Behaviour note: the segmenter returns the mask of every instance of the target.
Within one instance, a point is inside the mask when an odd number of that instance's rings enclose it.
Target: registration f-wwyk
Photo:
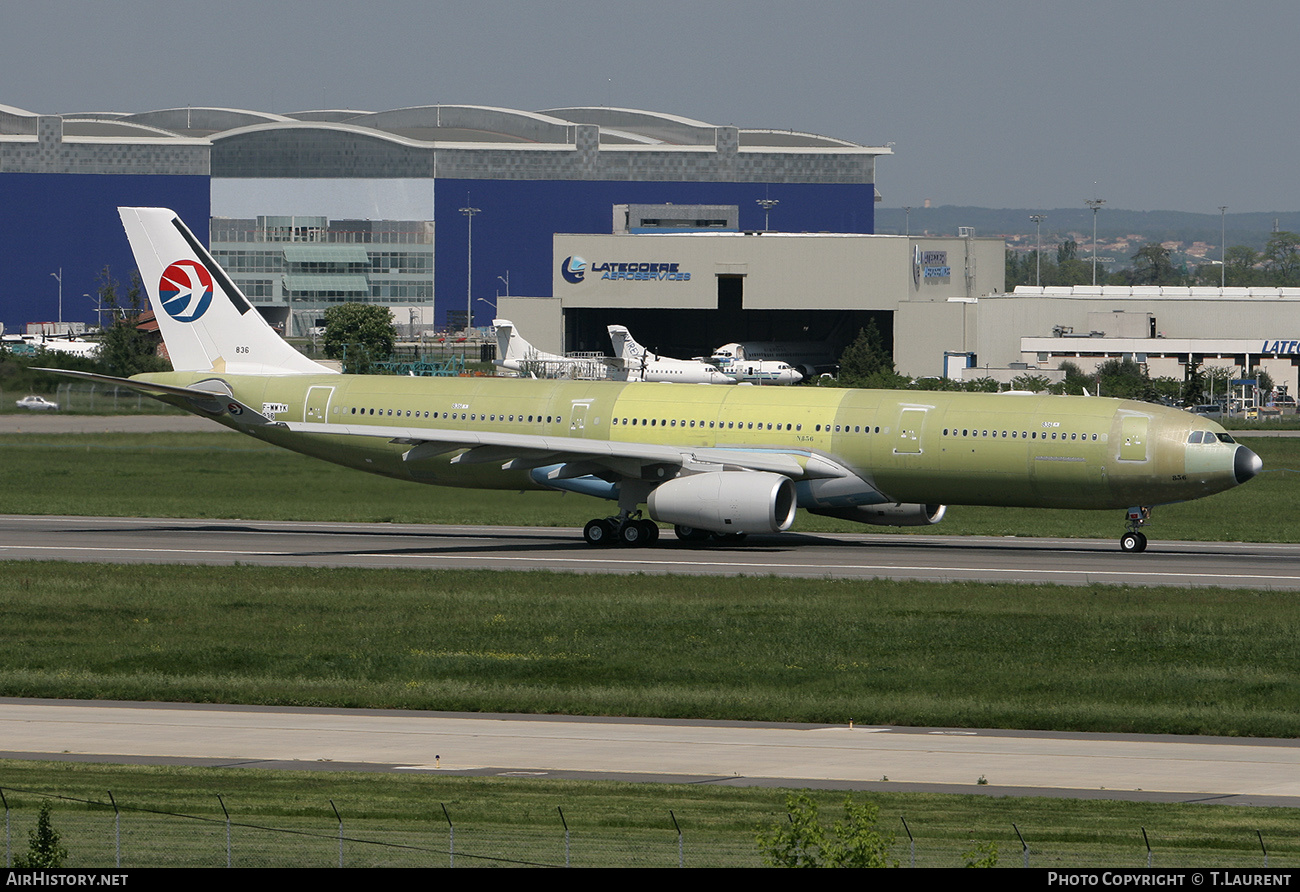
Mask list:
[[[1213,422],[1162,406],[1098,397],[535,380],[512,378],[420,378],[341,375],[298,353],[274,332],[174,212],[156,208],[121,208],[120,214],[176,371],[136,376],[121,383],[275,445],[357,469],[421,483],[476,488],[573,491],[609,499],[618,509],[587,523],[583,535],[591,545],[649,545],[659,537],[657,522],[672,525],[679,539],[700,542],[788,530],[798,509],[873,524],[905,526],[938,523],[948,504],[1113,510],[1125,528],[1121,549],[1139,553],[1147,547],[1142,528],[1155,506],[1210,496],[1244,483],[1261,471],[1260,459]]]

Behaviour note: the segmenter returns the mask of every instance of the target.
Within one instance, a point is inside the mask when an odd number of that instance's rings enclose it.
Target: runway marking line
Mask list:
[[[762,564],[720,561],[690,561],[676,560],[672,567],[685,567],[750,570],[760,572],[777,569],[815,571],[826,573],[851,571],[1018,574],[1033,573],[1056,577],[1137,578],[1167,579],[1184,577],[1199,580],[1209,579],[1248,582],[1259,580],[1297,582],[1300,576],[1271,574],[1208,574],[1183,571],[1097,570],[1066,570],[1046,568],[1009,568],[923,565],[897,565],[768,563]],[[15,551],[40,551],[142,554],[248,556],[298,558],[297,552],[200,549],[74,546],[0,545],[0,553]],[[555,556],[540,558],[510,556],[468,557],[449,552],[436,555],[439,560],[463,560],[476,562],[508,562],[528,564],[597,564],[663,570],[662,563],[648,559],[615,559],[567,558]],[[353,556],[359,558],[420,560],[436,557],[432,555],[393,554],[356,552]]]

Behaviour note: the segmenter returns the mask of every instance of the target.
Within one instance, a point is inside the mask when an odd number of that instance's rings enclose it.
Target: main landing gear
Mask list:
[[[650,546],[659,539],[659,528],[651,519],[641,517],[641,512],[634,513],[623,512],[614,517],[593,519],[586,524],[583,533],[585,541],[590,545],[598,547],[611,547],[615,546],[634,547]]]
[[[1121,537],[1120,544],[1122,551],[1136,553],[1145,552],[1147,545],[1147,537],[1139,530],[1151,517],[1151,508],[1146,506],[1140,506],[1127,509],[1127,521],[1128,531]]]

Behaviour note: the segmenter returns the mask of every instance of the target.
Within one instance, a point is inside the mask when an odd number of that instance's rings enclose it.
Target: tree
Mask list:
[[[1227,286],[1238,287],[1247,287],[1258,283],[1261,277],[1256,267],[1260,260],[1260,254],[1248,246],[1238,245],[1227,248],[1225,255],[1225,268],[1223,272],[1222,279]]]
[[[855,804],[850,796],[844,800],[845,818],[827,827],[819,819],[818,806],[807,793],[787,796],[787,816],[768,830],[757,833],[757,841],[765,863],[777,867],[898,867],[898,862],[889,860],[888,853],[894,842],[893,835],[883,835],[877,828],[879,807],[871,803]]]
[[[1026,372],[1013,378],[1010,383],[1012,390],[1040,393],[1048,391],[1051,381],[1045,376]]]
[[[1217,399],[1225,399],[1232,379],[1236,377],[1236,367],[1205,366],[1201,371],[1203,379],[1208,383],[1209,401],[1213,402]]]
[[[1275,385],[1270,373],[1261,368],[1256,368],[1253,373],[1258,391],[1262,395],[1266,395],[1274,389]]]
[[[1126,399],[1149,400],[1156,394],[1145,370],[1133,359],[1110,359],[1098,365],[1097,376],[1100,381],[1099,390],[1101,395]]]
[[[1272,277],[1271,284],[1283,287],[1300,284],[1300,234],[1286,231],[1281,231],[1273,234],[1266,245],[1262,257],[1265,269]]]
[[[1060,363],[1059,369],[1065,373],[1064,380],[1058,385],[1054,385],[1052,389],[1054,393],[1060,393],[1070,395],[1082,395],[1086,389],[1090,394],[1096,390],[1093,376],[1087,375],[1073,362],[1066,360]]]
[[[355,303],[349,303],[329,308],[324,313],[325,323],[324,348],[327,357],[345,360],[345,371],[351,373],[365,373],[373,362],[392,355],[396,339],[396,332],[390,310],[385,306]]]
[[[1181,396],[1183,403],[1187,405],[1199,404],[1203,402],[1206,379],[1200,364],[1195,362],[1187,364]]]
[[[106,373],[123,377],[146,372],[170,371],[170,363],[158,355],[156,338],[138,328],[139,319],[144,307],[144,297],[138,272],[132,272],[131,282],[124,302],[118,298],[119,283],[113,279],[109,267],[105,266],[98,276],[98,291],[102,305],[110,311],[113,321],[110,327],[102,333],[99,350],[99,358]]]
[[[885,347],[883,338],[873,320],[868,323],[841,356],[839,379],[842,384],[853,387],[898,388],[904,383],[895,370],[891,352]]]
[[[973,392],[996,393],[1000,391],[1001,387],[998,381],[990,376],[986,375],[981,377],[969,380],[963,382],[962,389],[967,392]]]
[[[65,848],[59,846],[60,836],[53,828],[50,818],[51,807],[48,800],[42,803],[38,816],[37,825],[29,831],[29,844],[27,853],[14,855],[14,867],[22,869],[43,868],[61,868],[68,854]]]
[[[1132,258],[1134,262],[1131,278],[1134,285],[1167,285],[1178,284],[1181,277],[1172,265],[1170,249],[1159,243],[1149,243],[1142,246]]]

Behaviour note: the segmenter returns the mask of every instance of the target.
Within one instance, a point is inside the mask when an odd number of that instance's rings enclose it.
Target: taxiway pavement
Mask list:
[[[825,788],[1025,795],[1282,806],[1300,806],[1300,743],[1292,741],[1160,736],[506,715],[360,710],[0,699],[0,758],[306,769],[385,771]]]

